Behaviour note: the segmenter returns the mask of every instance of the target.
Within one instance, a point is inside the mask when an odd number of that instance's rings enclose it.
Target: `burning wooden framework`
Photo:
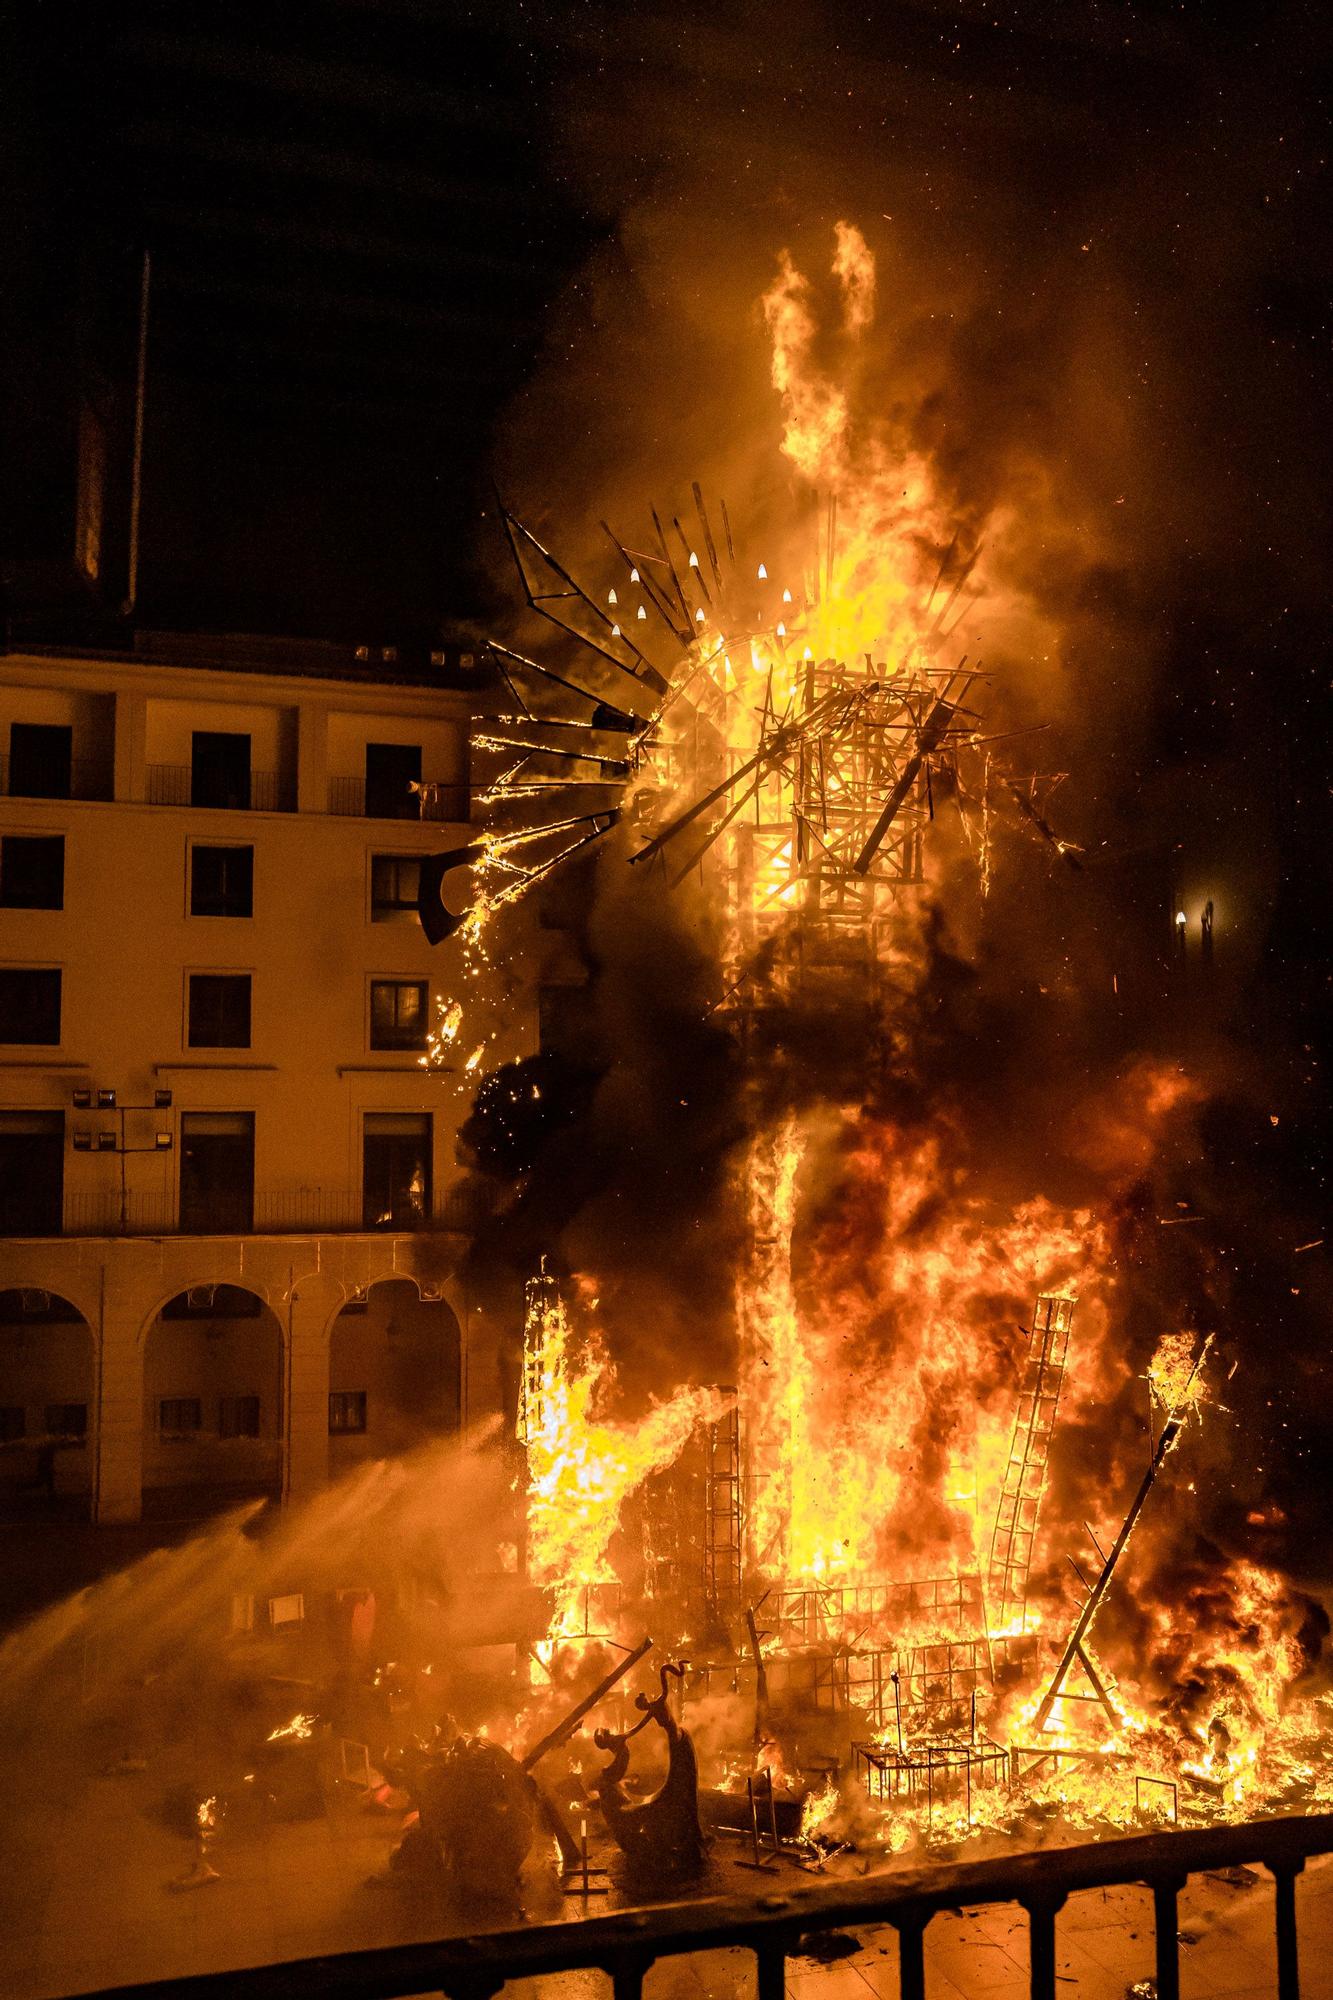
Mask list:
[[[790,586],[742,556],[725,507],[715,520],[696,484],[692,522],[652,514],[652,536],[637,547],[604,529],[617,566],[613,584],[594,594],[506,507],[500,514],[530,609],[560,629],[561,644],[550,662],[496,642],[489,652],[501,698],[477,738],[492,767],[480,791],[490,828],[423,874],[423,923],[472,926],[617,827],[630,866],[703,885],[715,924],[722,1013],[757,1066],[791,1005],[865,1023],[866,1054],[891,1025],[899,899],[923,880],[923,838],[939,802],[956,811],[987,888],[991,822],[998,812],[1070,863],[1075,852],[1051,827],[1047,803],[1055,783],[993,774],[990,741],[970,703],[982,677],[966,657],[944,658],[973,558],[951,543],[921,601],[892,610],[883,658],[840,648],[832,507],[819,517],[810,561],[795,564]],[[921,1579],[877,1575],[864,1549],[830,1563],[793,1544],[794,1480],[803,1455],[784,1369],[800,1349],[800,1312],[790,1269],[800,1149],[793,1131],[757,1114],[740,1177],[747,1243],[735,1286],[739,1384],[697,1427],[688,1513],[694,1527],[682,1531],[681,1486],[644,1467],[639,1587],[649,1599],[674,1605],[709,1646],[687,1675],[690,1700],[747,1677],[735,1640],[747,1601],[770,1629],[754,1633],[756,1701],[858,1717],[877,1735],[861,1766],[875,1797],[991,1781],[1005,1753],[976,1733],[976,1703],[1034,1663],[1028,1592],[1076,1305],[1069,1292],[1042,1291],[1026,1332],[1014,1417],[989,1524],[973,1564]],[[518,1426],[531,1454],[563,1362],[562,1307],[544,1275],[530,1292]],[[1114,1563],[1114,1551],[1035,1723],[1039,1738],[1080,1671],[1105,1709],[1112,1704],[1084,1641]],[[587,1564],[568,1578],[553,1638],[593,1637],[587,1591],[611,1579]],[[472,883],[444,906],[450,873],[467,869]]]

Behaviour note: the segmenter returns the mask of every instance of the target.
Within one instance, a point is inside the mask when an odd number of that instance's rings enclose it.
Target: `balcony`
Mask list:
[[[176,1194],[128,1192],[123,1198],[117,1191],[72,1192],[64,1196],[64,1237],[227,1235],[413,1234],[428,1231],[459,1234],[473,1234],[492,1209],[490,1188],[462,1181],[444,1192],[430,1216],[415,1216],[403,1208],[387,1223],[368,1222],[364,1193],[359,1189],[319,1187],[256,1193],[252,1206],[241,1197],[219,1198],[211,1208],[206,1225],[181,1229]]]
[[[469,795],[467,786],[426,783],[421,794],[404,788],[401,794],[368,787],[364,777],[336,777],[330,778],[328,811],[332,815],[446,823],[465,823],[469,817]]]
[[[112,794],[109,766],[96,760],[70,760],[56,757],[45,762],[27,757],[19,761],[0,755],[0,795],[16,798],[42,799],[109,800]]]
[[[279,776],[276,772],[252,771],[247,783],[228,793],[210,791],[198,797],[192,767],[188,765],[149,764],[146,770],[146,800],[154,805],[271,812],[291,810],[290,805],[283,799]]]

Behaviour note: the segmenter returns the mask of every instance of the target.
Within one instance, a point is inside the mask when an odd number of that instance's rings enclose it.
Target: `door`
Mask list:
[[[12,796],[51,798],[70,798],[72,783],[72,728],[67,725],[46,725],[15,722],[11,725],[9,791]]]
[[[410,1229],[422,1227],[431,1217],[431,1116],[427,1114],[369,1113],[365,1115],[363,1137],[363,1214],[366,1228]]]
[[[64,1116],[61,1112],[21,1111],[0,1114],[0,1234],[14,1236],[59,1236],[63,1227]]]
[[[418,819],[420,815],[420,797],[409,788],[421,780],[422,754],[420,746],[388,743],[366,743],[366,787],[365,810],[367,816],[394,819]]]
[[[251,802],[251,740],[248,733],[196,731],[192,735],[192,766],[191,803],[196,806],[248,810]]]
[[[180,1124],[180,1183],[179,1228],[185,1234],[235,1234],[248,1232],[253,1227],[254,1147],[254,1113],[245,1112],[182,1113]]]

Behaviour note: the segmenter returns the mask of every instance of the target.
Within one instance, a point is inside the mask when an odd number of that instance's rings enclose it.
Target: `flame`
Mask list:
[[[312,1736],[317,1718],[312,1714],[298,1713],[291,1718],[289,1722],[276,1728],[268,1736],[267,1741],[271,1743],[289,1740],[307,1740]]]
[[[1206,1392],[1197,1337],[1189,1331],[1162,1336],[1146,1371],[1152,1398],[1166,1416],[1183,1415],[1198,1408]]]
[[[831,1774],[822,1790],[808,1793],[802,1805],[800,1825],[800,1838],[811,1844],[828,1828],[840,1806],[840,1793],[835,1779]]]
[[[756,1250],[737,1297],[745,1344],[741,1389],[756,1477],[750,1517],[754,1554],[759,1567],[813,1583],[977,1570],[984,1559],[1009,1447],[1019,1357],[1018,1328],[1036,1294],[1055,1285],[1092,1292],[1105,1241],[1091,1214],[1033,1201],[999,1222],[949,1179],[936,1135],[906,1137],[883,1128],[854,1131],[844,1152],[837,1218],[815,1236],[810,1283],[799,1301],[791,1263],[797,1187],[807,1141],[789,1120],[745,1161]],[[872,1232],[879,1246],[870,1260],[838,1231]]]
[[[527,1455],[528,1570],[531,1580],[554,1591],[555,1605],[550,1638],[571,1637],[579,1631],[579,1601],[591,1588],[615,1581],[608,1553],[626,1500],[649,1476],[674,1462],[700,1424],[714,1420],[725,1404],[718,1391],[687,1388],[653,1407],[636,1423],[618,1424],[603,1413],[615,1376],[595,1327],[588,1329],[578,1352],[564,1299],[552,1281],[543,1276],[529,1285],[518,1433]]]

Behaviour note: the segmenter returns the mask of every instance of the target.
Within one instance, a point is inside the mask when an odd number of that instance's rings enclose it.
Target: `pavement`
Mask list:
[[[177,1888],[196,1860],[189,1805],[200,1776],[200,1747],[186,1728],[147,1758],[144,1770],[106,1776],[121,1753],[102,1728],[90,1725],[53,1740],[17,1730],[3,1745],[0,1851],[0,1925],[7,1940],[1,1989],[6,2000],[42,2000],[117,1984],[437,1937],[470,1929],[469,1916],[388,1865],[402,1817],[368,1812],[360,1794],[335,1781],[327,1754],[309,1818],[224,1822],[208,1850],[219,1879],[199,1889]],[[1272,1886],[1261,1870],[1239,1884],[1210,1876],[1193,1880],[1180,1898],[1181,1990],[1185,2000],[1213,1994],[1255,2000],[1275,1992]],[[1073,1992],[1090,2000],[1123,2000],[1132,1983],[1151,1977],[1155,1955],[1149,1892],[1126,1887],[1071,1896],[1057,1923],[1057,1978]],[[1028,1992],[1027,1921],[1015,1906],[991,1906],[936,1918],[925,1933],[929,2000],[1019,2000]],[[858,1948],[830,1965],[799,1957],[789,1960],[789,2000],[897,2000],[897,1943],[892,1931],[864,1928],[855,1935]],[[646,1980],[646,2000],[727,2000],[754,1992],[753,1959],[740,1949],[659,1961]],[[1314,1862],[1297,1884],[1303,1991],[1307,2000],[1333,2000],[1333,1864]],[[538,1855],[525,1882],[524,1907],[533,1919],[579,1921],[583,1900],[561,1896],[549,1865]],[[607,2000],[609,1983],[596,1972],[512,1983],[513,2000]],[[734,1894],[754,1880],[734,1868],[734,1848],[718,1844],[704,1888]],[[589,1899],[592,1913],[618,1905],[615,1896]],[[754,1894],[772,1894],[771,1877]]]

